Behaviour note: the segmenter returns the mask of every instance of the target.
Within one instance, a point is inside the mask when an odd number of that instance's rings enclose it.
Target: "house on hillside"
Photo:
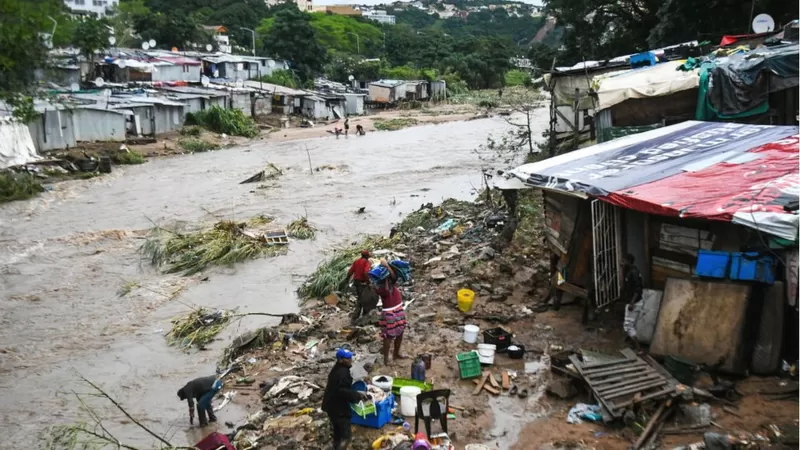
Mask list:
[[[402,80],[381,80],[369,83],[368,87],[369,93],[369,102],[379,103],[392,104],[405,99],[406,95],[406,82]]]

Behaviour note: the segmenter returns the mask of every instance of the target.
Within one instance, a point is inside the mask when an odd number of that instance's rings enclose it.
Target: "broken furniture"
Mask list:
[[[424,423],[427,436],[431,436],[431,422],[436,419],[439,420],[442,430],[447,434],[447,416],[449,409],[449,397],[452,392],[448,389],[440,389],[418,394],[416,398],[417,405],[415,415],[415,435],[418,431],[419,427],[419,420],[422,419]]]
[[[289,241],[285,230],[278,230],[274,231],[269,231],[264,234],[264,239],[268,245],[288,245]]]
[[[630,349],[620,350],[620,357],[591,362],[583,362],[575,355],[570,355],[570,360],[582,378],[589,386],[594,396],[602,407],[605,422],[622,417],[627,409],[636,403],[661,398],[665,398],[675,393],[678,382],[654,361],[647,362],[638,356]]]

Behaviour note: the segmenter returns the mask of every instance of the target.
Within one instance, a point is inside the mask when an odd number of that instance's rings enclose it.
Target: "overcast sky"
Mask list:
[[[341,4],[348,4],[371,5],[377,5],[381,4],[392,3],[391,1],[381,0],[313,0],[314,4],[322,5]],[[542,0],[518,0],[524,3],[542,6]]]

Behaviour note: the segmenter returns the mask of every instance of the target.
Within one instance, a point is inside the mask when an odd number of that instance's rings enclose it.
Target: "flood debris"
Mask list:
[[[268,163],[267,168],[256,173],[250,177],[240,182],[239,184],[245,184],[250,183],[261,182],[276,178],[283,175],[283,171],[276,166],[276,165],[272,163]]]
[[[215,339],[216,336],[226,327],[232,318],[234,313],[232,311],[220,310],[212,310],[200,307],[195,309],[185,316],[173,319],[171,329],[166,336],[169,344],[179,346],[185,350],[193,346],[202,348]]]
[[[287,228],[288,235],[296,239],[305,240],[315,239],[317,230],[308,222],[307,216],[302,216],[290,223]]]
[[[255,221],[237,222],[229,220],[220,220],[209,228],[192,231],[183,231],[157,226],[152,229],[139,249],[142,258],[164,273],[180,273],[184,275],[192,275],[212,266],[229,266],[242,261],[281,254],[286,250],[279,246],[271,246],[265,231],[258,228],[263,222],[259,219]]]

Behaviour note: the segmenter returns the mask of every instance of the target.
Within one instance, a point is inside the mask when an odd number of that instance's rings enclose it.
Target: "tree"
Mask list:
[[[290,61],[301,80],[306,81],[312,79],[316,74],[321,72],[325,64],[327,56],[327,51],[318,41],[308,14],[300,11],[295,7],[281,9],[274,17],[274,21],[266,29],[266,23],[260,30],[266,31],[264,38],[264,49],[265,53],[277,58]]]
[[[6,101],[14,110],[14,115],[28,121],[33,113],[32,97],[36,86],[34,73],[36,69],[46,68],[48,49],[43,34],[52,32],[53,24],[49,17],[53,17],[57,21],[63,19],[63,5],[60,0],[1,0],[0,5],[0,100]]]
[[[540,43],[533,43],[528,52],[528,57],[533,65],[538,71],[539,73],[550,70],[553,64],[553,59],[557,57],[558,53],[557,50],[547,45]]]
[[[97,51],[108,47],[109,43],[108,39],[111,34],[108,26],[108,22],[104,19],[97,19],[91,16],[87,16],[80,19],[75,28],[72,42],[90,62],[93,61],[93,56]]]
[[[129,0],[122,1],[116,6],[112,10],[108,20],[109,24],[112,28],[116,47],[130,47],[137,38],[136,29],[135,27],[138,20],[151,14],[149,9],[143,0]]]

